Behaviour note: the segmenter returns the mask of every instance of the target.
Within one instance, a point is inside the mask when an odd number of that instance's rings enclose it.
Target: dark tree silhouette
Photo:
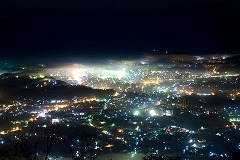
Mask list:
[[[6,143],[0,147],[0,160],[17,160],[21,159],[32,160],[36,160],[38,156],[37,157],[37,153],[39,150],[40,142],[40,138],[30,138],[22,133],[22,131],[19,131],[15,136],[7,137],[6,139]],[[54,145],[55,140],[56,138],[57,130],[57,126],[49,126],[45,132],[44,135],[44,140],[41,142],[45,145],[43,150],[44,150],[45,155],[44,156],[44,160],[48,160],[49,158],[50,153]]]
[[[71,156],[73,160],[81,160],[87,158],[93,160],[97,158],[100,152],[99,148],[96,148],[95,142],[97,141],[97,137],[99,133],[98,129],[88,126],[84,126],[78,125],[72,128],[67,130],[63,130],[64,136],[60,134],[59,127],[56,125],[52,125],[47,128],[43,135],[43,139],[37,139],[34,137],[29,137],[25,135],[20,131],[14,136],[10,136],[6,138],[6,143],[0,146],[0,160],[17,160],[21,159],[30,160],[35,160],[39,158],[38,152],[43,150],[44,156],[41,158],[45,160],[50,160],[50,154],[57,140],[57,137],[62,137],[62,139],[65,143],[70,152]],[[39,146],[44,146],[41,150]]]
[[[0,159],[4,159],[13,160],[21,158],[23,158],[27,160],[36,160],[37,158],[37,151],[39,144],[39,139],[38,139],[34,141],[30,141],[27,137],[22,134],[22,132],[17,132],[19,133],[15,136],[6,138],[6,145],[2,146],[0,149]]]
[[[56,141],[57,130],[58,126],[56,125],[51,125],[53,126],[49,126],[47,129],[45,134],[46,142],[45,158],[43,159],[48,160],[49,158],[50,151],[52,150],[52,149],[54,145],[55,139]]]
[[[182,158],[177,156],[177,157],[164,156],[159,154],[149,154],[151,155],[147,155],[142,158],[144,160],[181,160]]]
[[[18,157],[18,152],[16,152],[16,150],[14,146],[12,145],[1,145],[0,150],[0,160],[18,160],[16,159],[20,157]],[[8,141],[10,140],[5,140]]]
[[[69,136],[64,138],[64,141],[68,147],[71,153],[71,156],[73,160],[82,160],[86,158],[92,159],[92,160],[97,158],[99,154],[100,150],[95,148],[95,144],[98,135],[100,131],[95,128],[87,126],[79,126],[81,125],[77,126],[72,130],[71,136],[70,134]]]
[[[228,152],[229,156],[223,159],[226,160],[239,160],[240,158],[240,149],[238,147],[240,143],[240,139],[239,138],[240,134],[236,132],[236,131],[232,129],[229,133],[229,134],[232,138],[233,140],[229,142],[227,142],[226,148]]]

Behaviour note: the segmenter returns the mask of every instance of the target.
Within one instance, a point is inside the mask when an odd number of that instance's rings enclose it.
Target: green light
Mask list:
[[[202,126],[200,129],[201,130],[207,129]]]
[[[139,116],[140,114],[141,113],[137,110],[135,111],[134,111],[133,115],[135,116]]]
[[[114,127],[116,125],[113,123],[112,122],[111,127]]]

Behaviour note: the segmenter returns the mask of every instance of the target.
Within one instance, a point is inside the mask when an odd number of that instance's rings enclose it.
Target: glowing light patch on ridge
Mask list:
[[[152,109],[152,110],[149,111],[150,116],[156,116],[157,115],[156,111]]]

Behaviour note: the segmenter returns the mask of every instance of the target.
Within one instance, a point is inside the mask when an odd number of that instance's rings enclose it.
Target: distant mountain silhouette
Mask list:
[[[78,86],[73,86],[63,81],[57,80],[53,78],[49,77],[45,78],[30,79],[28,76],[24,76],[18,77],[13,74],[4,74],[0,76],[0,102],[8,102],[25,98],[32,99],[49,99],[62,98],[66,99],[73,98],[73,96],[87,96],[106,97],[114,94],[116,92],[115,91],[111,89],[107,90],[93,89],[89,87],[77,85]]]
[[[218,69],[219,72],[240,72],[240,55],[238,55],[230,57],[225,60],[225,64]]]
[[[236,63],[240,64],[240,55],[236,55],[231,57],[230,57],[226,59],[226,63]]]

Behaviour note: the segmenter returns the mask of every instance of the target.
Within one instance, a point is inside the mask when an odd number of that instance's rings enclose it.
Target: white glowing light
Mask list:
[[[44,112],[42,112],[38,115],[41,117],[45,117],[46,116]]]
[[[78,85],[79,84],[83,83],[82,78],[84,76],[85,76],[84,70],[80,69],[73,69],[72,71],[73,79],[77,81]]]
[[[135,111],[133,114],[135,116],[137,116],[141,113],[139,111]]]
[[[195,144],[191,145],[195,148],[197,147],[197,144]]]
[[[57,117],[56,119],[52,119],[52,123],[59,123],[60,121]]]
[[[155,110],[150,110],[149,112],[150,116],[156,116],[157,114]]]
[[[125,75],[126,71],[124,68],[122,71],[118,71],[117,74],[118,79],[122,79]]]

